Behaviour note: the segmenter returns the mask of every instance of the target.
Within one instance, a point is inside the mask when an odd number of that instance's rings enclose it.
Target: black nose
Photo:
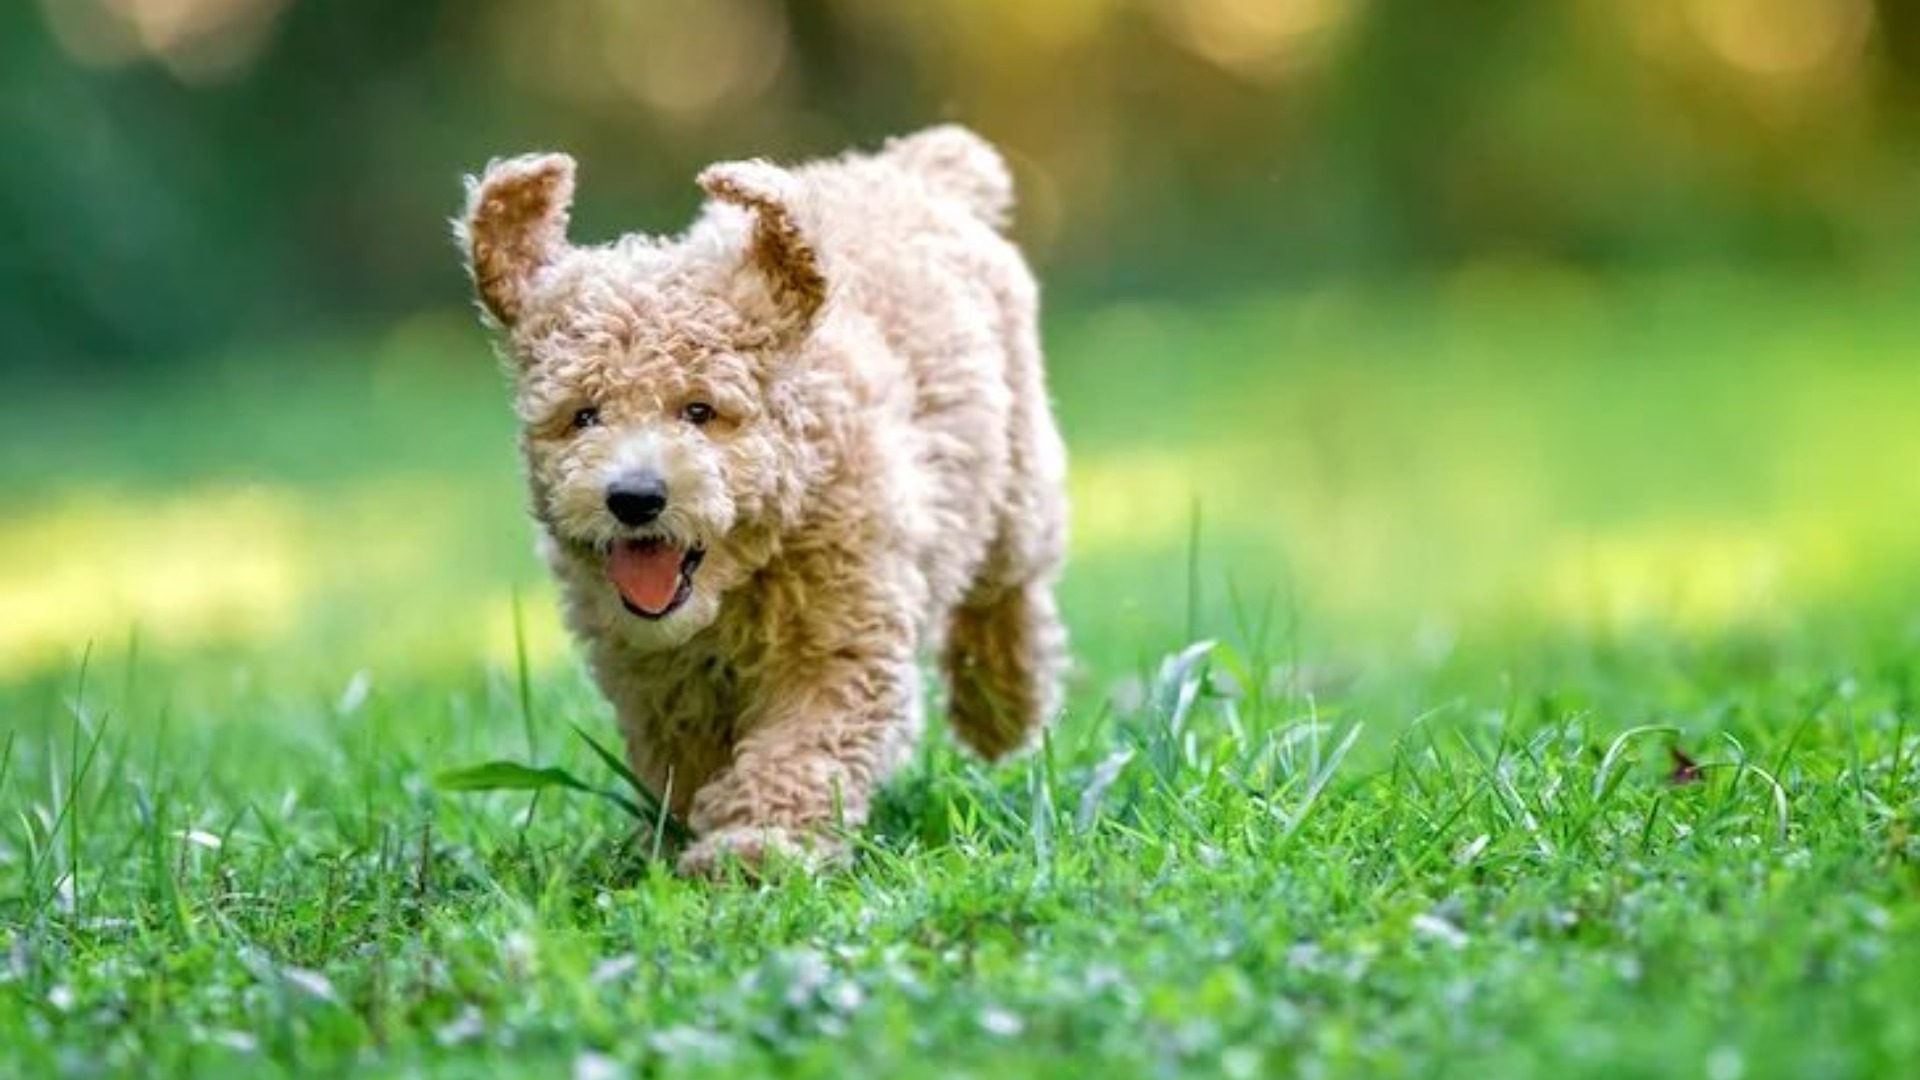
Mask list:
[[[663,478],[654,473],[648,472],[624,477],[609,486],[606,497],[606,506],[616,519],[628,526],[646,525],[657,519],[667,505],[667,488]]]

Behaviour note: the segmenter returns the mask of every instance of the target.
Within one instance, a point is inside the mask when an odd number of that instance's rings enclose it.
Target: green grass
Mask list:
[[[939,731],[888,788],[848,872],[721,889],[675,880],[619,807],[575,792],[453,794],[432,784],[441,771],[499,758],[560,767],[599,786],[620,783],[568,725],[608,739],[608,715],[561,643],[517,506],[509,427],[476,338],[429,319],[374,342],[322,345],[297,381],[243,358],[150,385],[0,402],[0,1039],[0,1075],[192,1074],[1007,1076],[1011,1075],[1876,1077],[1920,1074],[1920,730],[1909,551],[1920,550],[1917,306],[1905,292],[1689,279],[1636,286],[1465,278],[1433,297],[1332,294],[1199,309],[1063,314],[1053,335],[1057,390],[1076,459],[1080,533],[1065,597],[1079,660],[1068,713],[1039,752],[997,769],[972,761]]]

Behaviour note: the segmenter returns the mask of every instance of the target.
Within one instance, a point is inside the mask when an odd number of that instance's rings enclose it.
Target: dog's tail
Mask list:
[[[1007,227],[1014,201],[1012,177],[1004,159],[994,147],[974,132],[957,124],[943,124],[888,141],[882,152],[882,156],[921,178],[936,195],[956,201],[997,230]]]

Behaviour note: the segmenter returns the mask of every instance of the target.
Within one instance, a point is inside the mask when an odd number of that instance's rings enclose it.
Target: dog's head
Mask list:
[[[699,178],[717,205],[691,232],[673,242],[630,236],[605,246],[575,247],[565,237],[575,166],[562,154],[497,161],[470,183],[467,210],[455,228],[487,320],[497,329],[514,376],[532,507],[576,613],[644,648],[678,644],[714,621],[724,593],[764,563],[784,521],[794,515],[811,463],[802,436],[807,410],[794,405],[800,355],[826,300],[825,278],[795,219],[800,194],[792,174],[758,161],[714,166]]]

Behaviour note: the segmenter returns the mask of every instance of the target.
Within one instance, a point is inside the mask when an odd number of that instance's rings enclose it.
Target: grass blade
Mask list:
[[[510,761],[498,760],[470,767],[442,772],[435,777],[435,786],[442,790],[456,792],[521,790],[541,790],[554,787],[592,793],[594,789],[569,773],[556,767],[537,768]]]
[[[659,819],[673,835],[676,842],[684,842],[692,837],[691,830],[678,820],[647,785],[643,783],[622,758],[608,749],[578,725],[570,725],[577,735],[586,743],[600,760],[616,773],[631,789],[639,804],[646,808],[639,816],[645,819]]]

